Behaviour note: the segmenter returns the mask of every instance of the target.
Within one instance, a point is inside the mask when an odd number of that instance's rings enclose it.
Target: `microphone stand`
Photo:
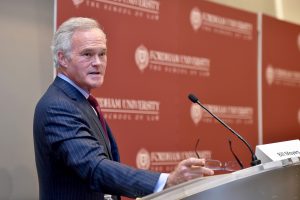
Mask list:
[[[205,110],[219,122],[224,126],[231,132],[241,140],[247,147],[251,153],[251,160],[252,160],[250,164],[252,165],[250,166],[255,166],[261,164],[261,162],[256,156],[254,152],[247,141],[239,134],[230,127],[224,122],[215,115],[210,111],[203,105],[201,103],[198,99],[197,97],[192,94],[189,94],[188,97],[193,103],[197,103],[199,105]]]

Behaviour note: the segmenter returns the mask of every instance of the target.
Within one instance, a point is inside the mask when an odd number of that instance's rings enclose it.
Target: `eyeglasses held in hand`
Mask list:
[[[221,161],[217,160],[213,160],[207,159],[205,162],[204,168],[205,167],[211,169],[215,171],[219,170],[222,171],[227,171],[231,172],[240,170],[241,169],[239,165],[236,161],[229,161],[222,163]]]
[[[217,160],[207,159],[205,162],[205,166],[203,167],[206,167],[213,170],[231,171],[229,172],[237,171],[244,168],[241,162],[237,157],[233,151],[232,148],[230,139],[229,141],[230,149],[234,156],[236,160],[237,161],[230,161],[223,163],[221,161]],[[195,154],[196,154],[199,159],[200,157],[197,151],[198,145],[200,140],[198,139],[195,146]]]

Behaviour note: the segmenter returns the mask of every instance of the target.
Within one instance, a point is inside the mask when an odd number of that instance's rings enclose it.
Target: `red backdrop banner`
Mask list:
[[[57,26],[67,19],[74,16],[81,16],[94,18],[103,26],[108,38],[108,65],[104,85],[100,88],[93,92],[97,97],[103,112],[119,144],[122,162],[140,168],[168,172],[181,160],[195,155],[194,151],[197,139],[201,139],[197,151],[202,157],[216,159],[223,161],[235,160],[229,150],[228,139],[233,140],[233,148],[247,167],[250,162],[250,154],[247,148],[229,132],[198,106],[190,102],[187,97],[191,92],[198,96],[201,102],[233,128],[239,132],[253,147],[258,143],[257,97],[257,18],[255,14],[199,0],[174,0],[170,1],[144,0],[139,1],[117,0],[57,0]]]
[[[275,19],[265,15],[262,16],[262,32],[263,36],[262,41],[262,85],[263,91],[262,95],[263,103],[263,142],[266,143],[276,142],[294,139],[300,139],[300,26]]]

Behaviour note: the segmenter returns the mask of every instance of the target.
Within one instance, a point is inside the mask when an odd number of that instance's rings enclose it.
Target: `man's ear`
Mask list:
[[[61,67],[67,68],[68,66],[68,61],[69,61],[65,53],[61,51],[60,50],[57,54],[58,58],[58,62]]]

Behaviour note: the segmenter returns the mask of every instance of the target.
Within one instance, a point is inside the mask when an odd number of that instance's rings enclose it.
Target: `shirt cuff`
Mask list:
[[[154,189],[154,193],[162,191],[167,181],[167,179],[169,175],[168,173],[161,173],[158,181],[156,184],[155,188]]]

